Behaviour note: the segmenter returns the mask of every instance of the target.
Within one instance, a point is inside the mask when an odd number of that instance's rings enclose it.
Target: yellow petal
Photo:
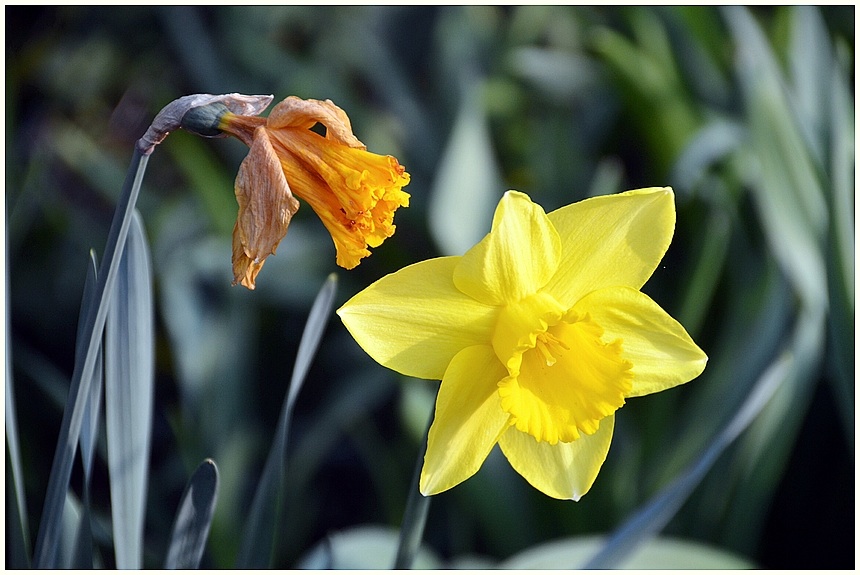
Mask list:
[[[583,435],[575,442],[551,445],[545,442],[537,442],[534,438],[511,427],[500,437],[499,444],[504,454],[514,469],[534,487],[549,496],[558,499],[566,499],[579,500],[592,486],[607,455],[612,437],[614,425],[614,414],[601,420],[599,429],[592,435]]]
[[[464,349],[455,356],[444,375],[437,398],[434,420],[428,435],[428,443],[420,479],[420,492],[425,495],[432,495],[446,490],[462,482],[476,473],[508,425],[508,415],[500,409],[496,383],[507,374],[489,345],[480,345]]]
[[[628,397],[645,395],[667,389],[694,379],[704,370],[708,357],[693,341],[682,326],[645,294],[631,288],[615,287],[595,291],[581,299],[572,310],[589,314],[592,319],[604,329],[604,341],[620,339],[624,358],[633,363],[633,382]]]
[[[462,292],[480,301],[493,305],[517,301],[536,292],[553,276],[557,267],[561,247],[558,235],[541,207],[530,200],[528,196],[519,192],[509,191],[501,199],[495,213],[491,232],[480,242],[466,253],[454,273],[454,282]]]
[[[249,153],[241,165],[235,183],[235,193],[239,207],[238,215],[233,237],[233,258],[234,284],[239,283],[250,289],[254,289],[256,276],[268,256],[274,254],[279,243],[285,235],[292,216],[298,210],[299,204],[292,194],[266,131],[261,127],[256,129]]]
[[[639,289],[651,275],[667,250],[674,232],[675,220],[674,196],[671,188],[649,188],[612,195],[590,198],[552,212],[548,216],[560,236],[562,247],[562,257],[555,275],[544,288],[568,309],[587,293],[603,287],[623,285]]]
[[[409,266],[382,278],[350,299],[337,312],[344,324],[357,342],[378,363],[403,374],[426,379],[441,379],[453,357],[462,349],[479,344],[489,344],[497,310],[466,296],[456,289],[452,280],[453,271],[460,257],[447,257],[428,260]]]

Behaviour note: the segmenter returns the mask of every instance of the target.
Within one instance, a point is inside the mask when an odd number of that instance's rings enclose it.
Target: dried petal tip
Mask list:
[[[272,95],[246,95],[233,93],[224,95],[197,94],[184,96],[170,103],[159,112],[144,135],[137,143],[138,150],[144,155],[150,155],[154,150],[155,146],[162,142],[170,132],[184,126],[185,117],[188,113],[196,108],[203,108],[215,104],[219,104],[210,113],[220,110],[219,118],[225,112],[221,107],[237,115],[248,116],[256,116],[268,107],[273,99]],[[190,130],[203,136],[220,135],[203,133],[197,129]]]

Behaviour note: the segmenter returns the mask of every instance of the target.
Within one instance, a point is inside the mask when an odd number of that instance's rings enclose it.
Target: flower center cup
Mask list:
[[[582,433],[589,435],[597,432],[601,420],[612,414],[623,405],[632,384],[632,363],[624,358],[622,341],[603,342],[603,329],[587,314],[561,313],[540,303],[553,305],[551,298],[533,296],[525,301],[510,305],[500,314],[494,347],[510,374],[498,384],[502,408],[512,416],[512,422],[519,430],[551,444],[576,441]],[[505,340],[518,342],[503,351],[500,346]],[[548,311],[534,313],[541,308]]]

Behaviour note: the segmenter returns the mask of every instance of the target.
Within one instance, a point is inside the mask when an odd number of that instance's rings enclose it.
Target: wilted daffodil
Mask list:
[[[427,496],[449,489],[475,474],[497,442],[513,468],[538,489],[553,498],[577,500],[590,489],[609,450],[615,414],[628,398],[653,393],[687,382],[701,374],[708,358],[677,322],[640,290],[661,260],[671,240],[675,223],[674,197],[671,188],[651,188],[584,200],[547,214],[521,192],[507,192],[498,205],[490,233],[463,256],[439,258],[417,263],[384,277],[353,297],[337,312],[354,338],[378,363],[408,376],[441,380],[420,481],[420,491]]]
[[[397,207],[408,207],[409,195],[401,189],[409,182],[409,175],[394,157],[372,154],[353,134],[350,121],[345,112],[330,101],[306,100],[291,96],[276,105],[267,118],[224,111],[218,118],[217,129],[238,138],[251,148],[241,166],[234,185],[239,211],[233,235],[233,281],[253,290],[256,277],[268,256],[274,253],[299,205],[294,195],[310,204],[334,239],[337,265],[351,269],[370,253],[367,246],[376,247],[394,233],[393,217]],[[324,137],[311,130],[317,123],[325,127]]]

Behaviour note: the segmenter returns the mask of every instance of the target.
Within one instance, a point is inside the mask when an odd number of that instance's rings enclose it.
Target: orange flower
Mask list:
[[[233,281],[254,290],[255,279],[268,255],[273,254],[286,233],[289,223],[300,204],[292,194],[309,203],[331,235],[337,251],[336,264],[350,270],[371,253],[367,247],[376,247],[395,232],[393,217],[397,207],[408,207],[409,195],[401,189],[409,182],[410,176],[394,157],[370,153],[354,135],[346,113],[330,101],[306,100],[291,96],[275,106],[268,118],[235,114],[227,111],[221,117],[217,128],[238,138],[251,148],[240,168],[235,183],[239,212],[233,235]],[[325,137],[310,130],[317,122],[325,127]]]

